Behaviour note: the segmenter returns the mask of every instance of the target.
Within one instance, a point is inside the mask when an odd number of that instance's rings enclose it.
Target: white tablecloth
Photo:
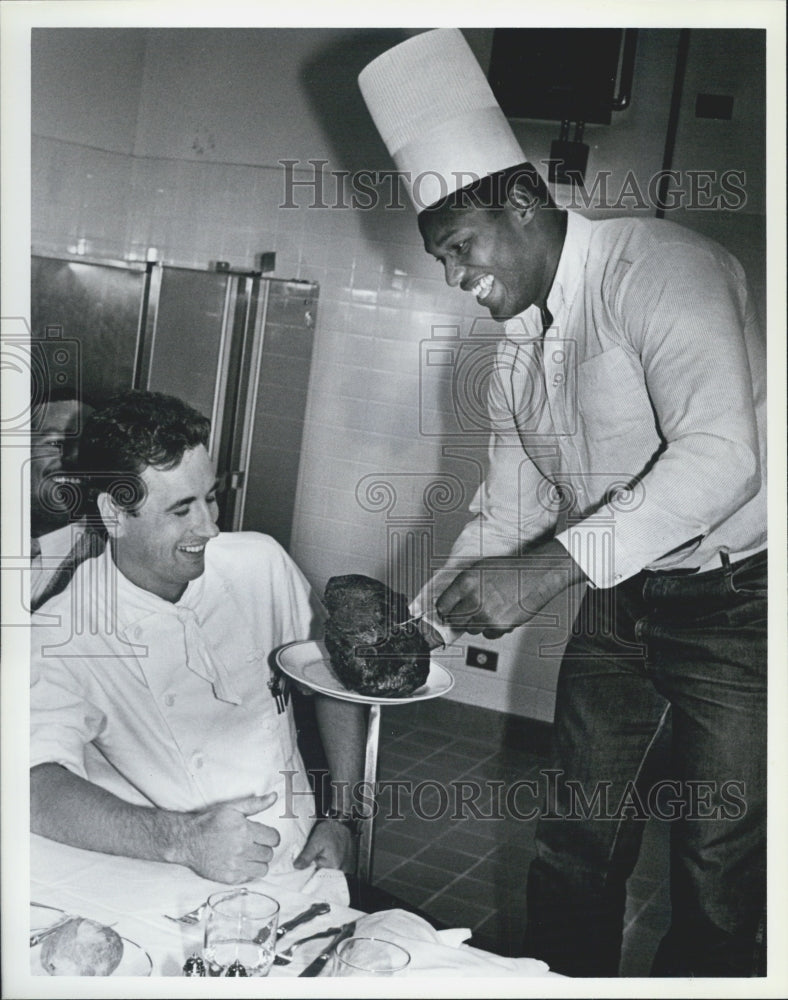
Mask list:
[[[54,907],[113,926],[119,934],[141,945],[149,954],[153,964],[152,977],[183,977],[183,966],[189,955],[200,953],[202,928],[174,923],[162,915],[178,915],[198,905],[212,893],[229,887],[202,879],[184,867],[112,856],[80,850],[32,836],[30,857],[31,877],[30,901]],[[358,918],[359,932],[385,936],[407,947],[413,957],[409,975],[511,976],[549,976],[546,964],[532,960],[503,958],[460,944],[471,933],[465,929],[436,933],[426,921],[398,909],[367,916],[349,907],[346,882],[341,872],[325,869],[309,869],[253,881],[249,886],[276,897],[281,904],[280,921],[284,921],[303,911],[317,898],[331,903],[330,912],[295,930],[282,939],[282,945],[313,932]],[[68,981],[90,986],[90,993],[55,991],[55,977],[29,977],[40,992],[18,992],[14,996],[143,996],[150,992],[113,992],[119,982],[115,977],[98,982],[85,979]],[[273,967],[270,976],[293,979],[326,943],[320,939],[301,948],[291,965]],[[194,984],[194,996],[210,995]],[[128,991],[130,983],[143,981],[123,980]],[[223,988],[217,988],[217,994],[228,995]]]

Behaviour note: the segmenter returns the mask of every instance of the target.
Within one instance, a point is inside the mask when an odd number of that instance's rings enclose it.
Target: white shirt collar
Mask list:
[[[572,298],[579,292],[582,283],[577,279],[583,270],[588,253],[592,224],[589,220],[575,212],[567,211],[567,227],[564,241],[554,279],[547,297],[547,308],[552,317],[553,325],[561,326],[563,316],[571,303]],[[518,342],[539,340],[543,332],[543,322],[540,307],[532,305],[521,313],[505,322],[505,338]]]
[[[84,519],[76,522],[70,522],[59,528],[38,537],[42,559],[59,557],[64,559],[71,550],[74,539],[84,531],[85,524]]]

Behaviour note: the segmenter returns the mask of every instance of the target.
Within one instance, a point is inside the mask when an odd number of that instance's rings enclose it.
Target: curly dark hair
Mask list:
[[[87,492],[88,512],[98,519],[96,500],[100,493],[108,492],[118,505],[131,512],[135,511],[145,498],[145,490],[139,475],[149,466],[165,470],[179,465],[185,451],[200,445],[208,446],[211,422],[181,399],[161,393],[129,389],[116,395],[91,414],[86,423],[79,442],[77,466]]]

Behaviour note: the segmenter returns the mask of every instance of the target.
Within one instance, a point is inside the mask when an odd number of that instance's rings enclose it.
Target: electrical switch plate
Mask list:
[[[722,95],[702,93],[698,93],[696,97],[695,116],[701,118],[724,120],[731,120],[733,116],[734,97],[729,95]]]
[[[466,664],[470,666],[491,671],[497,671],[498,653],[478,647],[472,646],[468,646],[466,652]]]

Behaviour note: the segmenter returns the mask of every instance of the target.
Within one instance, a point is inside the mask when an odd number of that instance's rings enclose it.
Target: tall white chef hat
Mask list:
[[[491,90],[484,73],[459,29],[450,28],[427,31],[411,38],[375,58],[359,75],[359,86],[373,120],[396,165],[415,208],[420,211],[478,179],[527,160]]]

